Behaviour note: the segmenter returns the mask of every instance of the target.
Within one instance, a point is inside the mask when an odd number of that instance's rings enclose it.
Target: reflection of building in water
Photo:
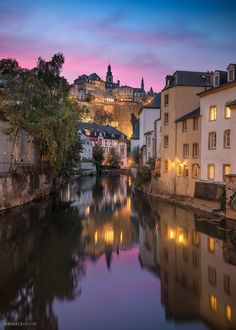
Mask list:
[[[236,284],[235,280],[236,276],[236,266],[226,261],[229,255],[236,257],[236,249],[228,251],[227,247],[228,243],[211,236],[205,234],[201,234],[201,243],[202,265],[201,272],[202,282],[201,311],[201,315],[206,322],[217,329],[236,329]]]
[[[154,200],[149,200],[150,204],[143,198],[142,203],[136,203],[139,216],[141,220],[139,242],[140,240],[140,257],[143,265],[151,268],[158,263],[157,259],[158,253],[158,240],[160,243],[160,267],[161,289],[161,299],[166,311],[166,317],[175,321],[202,321],[211,328],[222,330],[223,329],[236,329],[236,282],[234,281],[236,277],[236,250],[232,243],[225,239],[225,233],[209,226],[203,228],[205,233],[196,230],[194,216],[192,212],[168,204],[164,204]],[[160,236],[157,236],[157,229]],[[211,231],[211,236],[207,233]],[[160,223],[159,228],[156,224]]]

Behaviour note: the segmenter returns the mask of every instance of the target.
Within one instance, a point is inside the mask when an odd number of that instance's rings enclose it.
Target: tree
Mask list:
[[[76,123],[80,118],[80,113],[74,109],[74,105],[69,96],[69,85],[65,78],[60,76],[61,69],[64,62],[64,57],[61,53],[57,53],[48,62],[41,58],[38,59],[37,67],[31,70],[17,69],[17,75],[8,75],[6,81],[6,87],[7,93],[4,94],[7,101],[7,106],[4,110],[4,114],[11,127],[6,132],[12,142],[12,165],[11,169],[14,170],[14,166],[17,161],[15,149],[18,141],[21,130],[27,131],[32,138],[35,144],[40,148],[41,159],[45,159],[49,162],[51,171],[55,176],[59,174],[63,165],[71,155],[71,151],[78,142],[78,135],[76,131]]]
[[[104,152],[103,148],[99,144],[95,144],[95,146],[93,148],[93,158],[97,165],[101,165],[104,160]]]
[[[139,151],[139,146],[135,146],[137,147],[132,148],[131,152],[131,156],[134,163],[137,164],[138,164],[139,160],[139,153],[140,149]]]
[[[109,152],[107,156],[107,163],[112,166],[119,166],[120,164],[120,162],[121,158],[119,154],[116,150],[116,149],[112,147]]]

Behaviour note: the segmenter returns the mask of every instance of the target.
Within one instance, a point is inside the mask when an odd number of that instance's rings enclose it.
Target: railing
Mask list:
[[[14,169],[11,168],[11,163],[9,162],[0,162],[0,175],[6,174],[11,172],[24,173],[30,173],[34,172],[39,173],[44,173],[48,171],[49,167],[49,166],[48,162],[42,161],[44,162],[32,163],[25,163],[27,162],[15,163],[14,165]]]

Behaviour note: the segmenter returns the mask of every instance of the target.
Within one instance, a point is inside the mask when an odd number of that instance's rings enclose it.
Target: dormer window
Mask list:
[[[228,71],[228,82],[230,82],[234,80],[234,68],[230,68]]]
[[[220,84],[220,77],[218,73],[214,75],[214,87],[218,87]]]

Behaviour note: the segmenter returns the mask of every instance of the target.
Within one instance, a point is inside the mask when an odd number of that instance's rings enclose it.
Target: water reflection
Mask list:
[[[195,221],[195,215],[189,211],[145,197],[138,193],[132,193],[130,182],[126,176],[118,178],[106,179],[88,178],[79,182],[74,181],[64,187],[54,199],[49,199],[20,208],[2,215],[0,221],[0,329],[6,321],[24,322],[32,321],[37,323],[36,329],[107,329],[107,322],[118,325],[112,329],[175,329],[180,323],[180,328],[193,329],[205,329],[205,326],[217,329],[236,329],[236,287],[233,280],[236,274],[236,250],[234,234],[217,227]],[[93,298],[88,294],[89,288],[97,293]],[[68,307],[75,304],[74,312],[68,313]],[[121,298],[122,304],[119,306],[119,292],[123,292]],[[105,314],[102,306],[107,306]],[[70,314],[70,321],[66,316]]]

